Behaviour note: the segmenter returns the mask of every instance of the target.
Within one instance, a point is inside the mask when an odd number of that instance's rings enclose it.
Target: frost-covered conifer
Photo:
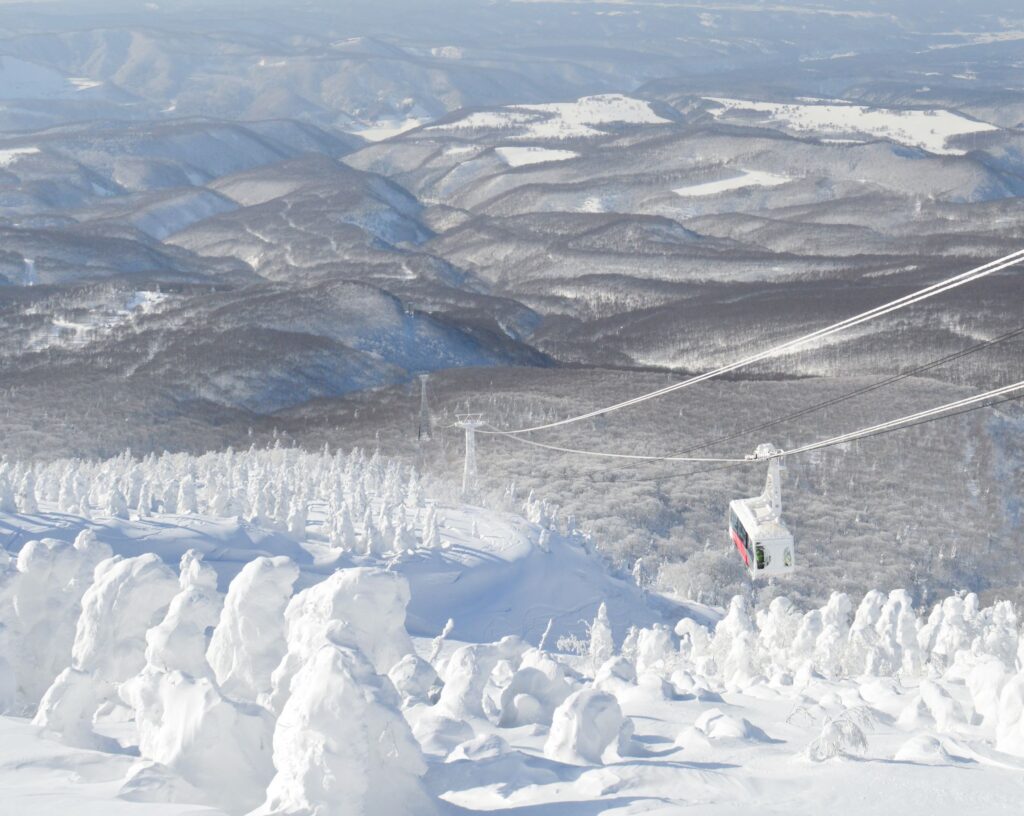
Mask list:
[[[128,518],[128,504],[124,496],[118,487],[113,486],[107,494],[105,507],[106,513],[112,517],[119,518]]]
[[[152,553],[128,559],[110,558],[96,566],[95,580],[82,597],[82,610],[77,623],[71,654],[71,665],[58,675],[44,695],[34,721],[36,725],[58,734],[69,744],[85,747],[103,747],[107,741],[95,733],[92,726],[93,715],[102,704],[112,700],[118,685],[141,671],[145,665],[145,635],[150,628],[162,619],[170,601],[179,588],[176,576]]]
[[[176,498],[176,512],[182,514],[195,514],[199,512],[198,500],[195,482],[191,475],[186,474],[182,479],[179,484],[178,494]]]
[[[590,626],[590,632],[589,655],[592,667],[595,671],[606,661],[614,655],[614,642],[606,604],[602,602],[599,606],[596,617]]]
[[[235,700],[254,703],[272,691],[271,676],[287,650],[285,611],[300,571],[292,560],[284,556],[257,558],[245,565],[229,586],[218,622],[214,630],[206,656],[224,693]]]
[[[435,514],[429,511],[423,525],[423,546],[427,549],[436,549],[441,547],[442,543],[439,528]],[[429,508],[432,512],[433,507]]]
[[[427,768],[419,748],[399,710],[399,703],[391,682],[380,676],[351,640],[321,644],[292,678],[290,694],[278,720],[273,739],[273,758],[277,772],[266,791],[266,800],[253,816],[289,813],[337,813],[382,816],[432,816],[437,809],[420,781]]]
[[[413,651],[411,641],[405,628],[406,608],[410,598],[408,582],[396,573],[366,568],[340,569],[321,582],[295,595],[284,610],[287,629],[287,653],[272,674],[273,693],[268,705],[278,713],[291,692],[292,679],[302,666],[324,643],[338,643],[343,632],[346,643],[354,643],[371,662],[379,673],[384,674],[400,659]]]
[[[235,515],[232,511],[232,499],[230,486],[220,481],[214,488],[206,512],[215,517],[220,518],[227,518]]]
[[[638,634],[636,652],[636,667],[638,675],[649,672],[667,676],[675,667],[677,651],[672,641],[670,633],[664,625],[655,624],[650,628],[641,629]]]
[[[639,635],[639,629],[635,626],[630,626],[621,648],[621,652],[622,656],[632,663],[635,663],[637,655],[637,642]]]
[[[393,543],[395,535],[395,529],[392,523],[391,518],[390,508],[382,504],[380,511],[375,520],[375,526],[379,534],[384,549],[376,554],[383,554],[387,549]]]
[[[37,498],[36,483],[34,474],[31,468],[27,468],[20,481],[17,492],[17,500],[18,512],[25,514],[33,514],[38,512],[39,508]]]
[[[300,541],[305,539],[307,518],[306,507],[300,502],[294,502],[287,517],[286,525],[288,533],[293,537]]]
[[[488,707],[489,702],[484,699],[485,691],[496,667],[500,664],[514,672],[528,647],[518,637],[506,637],[495,643],[489,644],[469,644],[456,649],[446,663],[442,675],[445,684],[438,703],[439,708],[447,715],[457,720],[469,717],[485,717],[491,712],[497,717],[498,712]]]
[[[148,665],[163,672],[180,671],[194,678],[211,676],[212,672],[205,656],[207,649],[207,631],[213,629],[220,617],[223,599],[217,589],[217,574],[211,567],[203,563],[201,555],[196,550],[189,550],[181,558],[179,580],[180,591],[172,599],[163,620],[146,633],[146,660]]]
[[[832,593],[828,602],[821,610],[821,620],[822,630],[815,641],[813,661],[818,671],[829,677],[835,677],[841,674],[849,634],[852,606],[848,596],[844,593]]]
[[[422,490],[419,475],[414,467],[410,474],[406,489],[404,501],[405,506],[411,508],[418,508],[422,502]]]
[[[716,625],[711,647],[711,653],[723,679],[730,683],[742,685],[755,675],[756,635],[749,613],[746,600],[741,596],[733,596],[726,616]],[[813,640],[808,648],[808,652],[813,651]]]
[[[72,512],[78,507],[79,501],[77,494],[77,481],[75,477],[74,465],[69,463],[60,481],[60,484],[57,503],[59,512],[66,513]]]
[[[843,660],[844,670],[849,675],[858,676],[868,671],[869,661],[874,662],[873,655],[878,644],[878,636],[876,628],[886,596],[876,590],[870,590],[863,598],[857,609],[847,637],[847,645]]]
[[[445,641],[454,629],[454,623],[453,619],[449,618],[446,623],[441,632],[433,639],[430,654],[427,661],[434,665],[439,657]]]
[[[355,531],[347,503],[342,502],[334,516],[332,544],[347,552],[355,552],[357,540]]]
[[[379,557],[383,556],[386,547],[384,538],[377,526],[372,514],[371,508],[367,507],[363,520],[363,537],[364,553],[369,556],[375,557]]]
[[[136,511],[140,518],[151,516],[153,500],[149,482],[147,481],[141,485],[139,492],[139,497]]]
[[[9,578],[8,591],[14,617],[8,620],[8,634],[19,645],[9,653],[17,680],[16,696],[19,710],[32,712],[55,676],[67,665],[73,642],[83,594],[92,582],[95,566],[111,556],[110,548],[98,541],[92,530],[83,530],[72,543],[50,539],[26,542],[15,561],[16,573]]]
[[[707,629],[691,618],[682,618],[676,625],[674,631],[679,640],[679,651],[681,660],[699,670],[703,669],[702,663],[709,657],[711,640]]]
[[[773,671],[789,671],[789,652],[800,623],[801,617],[790,600],[783,596],[773,598],[767,610],[760,610],[755,616],[758,633],[758,650],[762,664],[770,675]]]
[[[824,630],[821,609],[807,611],[802,618],[792,645],[792,657],[794,668],[807,664],[813,666],[817,641]]]
[[[9,513],[16,513],[18,510],[15,495],[9,478],[7,472],[0,472],[0,512]]]

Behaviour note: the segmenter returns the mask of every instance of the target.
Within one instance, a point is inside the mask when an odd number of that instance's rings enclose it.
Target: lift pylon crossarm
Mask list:
[[[785,451],[770,444],[762,444],[757,447],[753,453],[745,456],[746,461],[756,461],[776,459],[781,459],[785,455]]]

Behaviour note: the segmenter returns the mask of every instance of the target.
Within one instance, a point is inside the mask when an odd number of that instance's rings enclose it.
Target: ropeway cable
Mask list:
[[[992,408],[1005,403],[1024,400],[1024,394],[1018,394],[981,404],[976,404],[948,413],[929,417],[897,426],[887,428],[859,436],[854,440],[845,441],[859,441],[918,426],[941,420],[947,419],[980,410]],[[840,442],[834,442],[831,444],[843,444]]]
[[[1015,392],[1024,390],[1024,380],[983,393],[897,419],[875,425],[861,430],[839,435],[826,440],[779,452],[778,456],[790,456],[861,439],[870,436],[912,425],[929,418],[938,418],[947,413],[971,406]]]
[[[1006,396],[991,402],[971,405],[952,412],[932,416],[858,436],[856,440],[845,441],[859,441],[887,434],[985,409],[992,408],[1008,402],[1024,400],[1024,393],[1011,396]],[[764,460],[746,459],[741,462],[737,462],[714,467],[700,468],[684,472],[672,472],[653,477],[629,478],[629,483],[663,482],[670,479],[687,478],[736,467]],[[625,480],[609,479],[596,479],[590,478],[591,482],[613,483],[618,484]],[[831,446],[841,442],[831,442]],[[827,447],[823,445],[815,449]]]
[[[732,441],[776,426],[864,395],[963,358],[979,351],[990,348],[1024,334],[1024,326],[1019,328],[903,372],[873,383],[814,404],[743,430],[699,443],[660,458],[671,462],[673,457],[684,457],[697,451],[704,450],[719,444]],[[610,466],[605,470],[610,471],[630,467],[626,464]]]
[[[511,430],[480,430],[480,433],[514,435],[523,434],[567,425],[626,408],[711,379],[777,355],[792,351],[811,342],[816,341],[909,306],[1024,262],[1024,248],[995,260],[839,322],[704,373],[656,390],[606,407],[563,419],[530,427]]]
[[[690,453],[751,434],[838,404],[928,371],[1024,334],[1024,326],[929,362],[888,378],[837,396],[729,435],[706,441],[670,455],[638,455],[586,450],[552,445],[519,438],[513,434],[504,432],[491,426],[493,435],[509,436],[536,447],[562,452],[599,457],[629,460],[624,464],[608,468],[608,472],[629,467],[631,461],[717,462],[745,463],[746,459],[688,457]],[[457,422],[445,427],[453,428],[460,427]]]
[[[771,458],[791,456],[854,441],[892,431],[923,424],[928,421],[954,416],[973,410],[992,406],[981,403],[1024,390],[1024,380],[1015,383],[892,420],[802,446],[774,453]],[[764,458],[725,458],[663,457],[613,453],[563,447],[541,443],[498,430],[497,435],[534,447],[579,455],[646,461],[677,461],[712,464],[721,464],[727,466],[760,463]],[[1024,398],[1022,394],[995,403]]]
[[[520,437],[511,433],[504,432],[491,426],[492,430],[485,433],[510,438],[515,441],[535,447],[560,452],[597,457],[643,461],[666,461],[704,463],[743,463],[748,460],[742,458],[698,457],[685,457],[681,456],[669,457],[654,455],[626,454],[565,447],[543,443]],[[484,433],[485,431],[478,429],[478,432]]]

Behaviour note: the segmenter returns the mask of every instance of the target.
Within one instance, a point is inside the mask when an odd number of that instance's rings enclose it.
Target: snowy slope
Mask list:
[[[495,148],[495,151],[503,161],[511,167],[519,167],[553,161],[563,161],[575,158],[580,154],[573,151],[552,149],[533,146],[508,146]]]
[[[720,193],[751,187],[772,187],[787,183],[793,179],[786,176],[760,171],[742,170],[740,175],[712,182],[708,182],[674,189],[673,192],[677,195],[685,197],[696,197],[716,195]]]
[[[528,498],[524,517],[474,506],[434,504],[414,471],[377,457],[277,448],[242,452],[7,465],[0,469],[0,523],[7,532],[0,562],[0,814],[352,814],[437,816],[498,811],[553,814],[899,813],[961,816],[966,801],[980,814],[1016,813],[1024,756],[1024,638],[1011,603],[983,607],[974,594],[948,597],[929,610],[915,609],[907,591],[870,592],[861,600],[834,592],[824,607],[801,611],[780,595],[755,611],[739,596],[722,612],[660,602],[658,614],[633,585],[609,577],[548,503]],[[547,615],[556,623],[537,635]]]
[[[949,144],[951,139],[968,134],[991,132],[1000,129],[988,123],[976,121],[948,110],[893,110],[846,104],[802,103],[786,103],[707,97],[714,105],[710,112],[716,117],[729,120],[736,115],[754,116],[766,123],[794,131],[844,136],[850,134],[885,139],[941,155],[964,155],[966,151]]]
[[[508,132],[509,138],[520,140],[562,140],[600,136],[613,126],[628,125],[632,126],[665,124],[670,121],[657,114],[648,102],[620,94],[603,94],[566,102],[511,106],[497,110],[468,113],[450,122],[429,126],[425,132],[456,132],[499,131]]]
[[[322,509],[314,504],[305,543],[285,532],[245,521],[199,515],[158,514],[150,518],[121,519],[101,513],[94,518],[55,512],[16,516],[0,514],[0,521],[8,536],[7,548],[14,553],[28,540],[45,539],[72,542],[84,530],[89,530],[115,554],[130,558],[152,551],[173,567],[189,549],[202,554],[206,562],[216,570],[223,590],[245,565],[256,557],[286,555],[301,567],[303,583],[315,583],[341,566],[384,566],[408,579],[412,593],[407,624],[412,634],[429,638],[442,630],[450,617],[455,623],[454,638],[483,643],[511,633],[536,642],[553,619],[552,635],[581,634],[584,622],[603,600],[617,613],[624,637],[625,621],[650,624],[662,615],[646,608],[635,585],[608,576],[599,560],[580,544],[559,536],[549,536],[543,548],[537,545],[542,528],[516,515],[490,512],[480,508],[434,506],[442,543],[436,550],[417,546],[408,552],[369,557],[332,551],[315,523]]]
[[[624,637],[626,622],[651,623],[662,616],[648,608],[634,584],[610,576],[583,536],[559,525],[556,508],[529,498],[523,508],[532,521],[518,514],[425,500],[414,472],[355,451],[350,457],[283,451],[241,454],[167,455],[153,461],[116,459],[100,465],[63,461],[32,472],[41,512],[0,516],[8,535],[6,550],[16,554],[27,540],[44,539],[72,542],[86,529],[115,554],[129,558],[152,552],[173,567],[189,549],[198,552],[217,573],[223,590],[245,564],[257,557],[286,555],[300,567],[303,584],[313,584],[340,567],[385,567],[407,578],[412,592],[408,624],[414,635],[434,636],[453,618],[455,638],[484,642],[510,633],[536,642],[552,620],[552,636],[583,633],[582,623],[605,601],[621,622],[617,634]],[[354,539],[341,545],[331,525],[340,511],[352,517]],[[181,468],[196,495],[190,513],[180,493],[182,478],[171,474]],[[23,485],[28,466],[17,464],[0,481]],[[266,497],[257,476],[270,470],[270,494],[281,492],[280,504]],[[284,484],[294,467],[309,474],[307,485]],[[288,517],[301,506],[305,525],[294,526]],[[117,495],[124,498],[126,512],[110,512]],[[376,549],[366,544],[379,533],[384,539]],[[67,482],[93,485],[80,493]],[[418,498],[402,500],[408,489]]]

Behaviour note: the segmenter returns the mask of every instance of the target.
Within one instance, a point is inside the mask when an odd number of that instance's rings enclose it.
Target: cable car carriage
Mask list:
[[[729,508],[729,534],[752,578],[769,577],[791,574],[795,568],[793,536],[782,522],[782,509],[780,472],[782,465],[781,452],[770,445],[760,445],[750,459],[768,461],[768,473],[764,491],[759,497],[731,500]]]

